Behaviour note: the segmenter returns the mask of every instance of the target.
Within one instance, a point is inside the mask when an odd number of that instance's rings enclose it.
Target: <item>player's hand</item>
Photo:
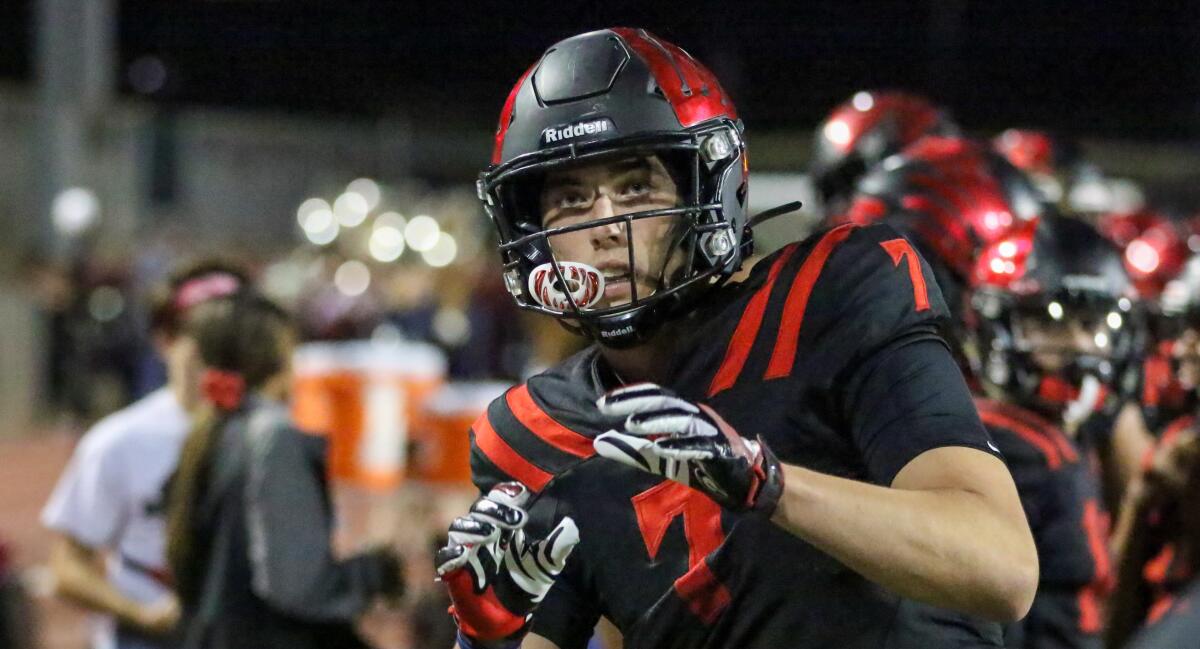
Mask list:
[[[689,402],[654,384],[643,383],[611,391],[599,399],[597,405],[603,415],[626,416],[624,431],[608,431],[595,439],[594,447],[600,455],[702,491],[726,508],[739,511],[759,511],[769,516],[774,510],[783,491],[783,474],[781,465],[762,440],[745,439],[708,406]]]
[[[498,485],[473,504],[468,515],[456,519],[449,528],[449,542],[435,555],[435,567],[440,579],[446,584],[453,603],[452,610],[460,630],[460,643],[476,647],[486,644],[513,643],[525,631],[532,612],[549,590],[580,538],[573,519],[566,517],[542,540],[530,540],[523,529],[529,518],[524,508],[529,500],[529,490],[515,481]]]
[[[134,616],[136,625],[143,631],[149,634],[158,636],[165,635],[174,630],[180,619],[181,611],[179,602],[173,595],[169,595],[155,602],[139,606]]]

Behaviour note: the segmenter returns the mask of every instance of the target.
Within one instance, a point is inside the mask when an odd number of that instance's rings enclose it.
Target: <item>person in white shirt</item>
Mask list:
[[[216,260],[206,260],[178,269],[157,293],[152,306],[151,323],[155,343],[167,366],[167,385],[97,423],[83,436],[43,511],[42,523],[57,534],[51,549],[50,566],[57,594],[97,613],[92,649],[159,649],[172,646],[171,633],[179,620],[179,605],[172,591],[165,556],[165,494],[190,424],[185,410],[195,401],[197,364],[193,340],[178,335],[178,327],[189,309],[201,303],[240,292],[248,283],[246,274],[236,267]]]

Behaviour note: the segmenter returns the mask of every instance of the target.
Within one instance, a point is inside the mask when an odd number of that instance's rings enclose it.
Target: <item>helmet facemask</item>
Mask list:
[[[523,156],[483,173],[479,184],[480,196],[499,233],[507,287],[520,307],[556,317],[567,328],[613,347],[630,346],[649,338],[663,321],[678,314],[700,294],[726,280],[739,266],[751,243],[736,228],[744,228],[744,149],[736,122],[721,119],[678,134],[634,137],[594,144],[558,147]],[[644,182],[648,173],[659,180],[649,186],[649,201],[621,203],[622,189],[596,194],[587,182],[576,192],[570,178],[602,168],[618,182]],[[612,201],[611,215],[596,218],[592,208],[599,199]],[[669,184],[675,196],[663,199]]]

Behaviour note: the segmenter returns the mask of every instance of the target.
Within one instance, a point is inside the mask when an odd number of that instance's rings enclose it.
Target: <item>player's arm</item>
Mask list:
[[[785,487],[772,521],[816,546],[874,582],[909,598],[1005,622],[1019,620],[1028,610],[1036,590],[1038,571],[1036,551],[1007,467],[998,458],[968,447],[945,447],[927,451],[905,465],[889,488],[830,476],[799,467],[784,465]]]
[[[1123,406],[1114,423],[1111,439],[1101,447],[1100,457],[1105,485],[1105,492],[1118,514],[1126,491],[1140,474],[1143,461],[1154,445],[1154,439],[1147,427],[1139,403],[1131,400]]]
[[[102,558],[97,551],[66,535],[60,534],[53,541],[50,554],[50,568],[54,578],[55,594],[78,604],[90,610],[116,617],[121,623],[151,634],[162,634],[170,631],[178,621],[179,613],[178,602],[172,597],[153,604],[142,604],[123,595],[106,578]]]
[[[609,432],[596,439],[596,450],[603,455],[703,490],[727,508],[760,511],[780,526],[890,590],[919,601],[1005,622],[1022,618],[1031,604],[1039,577],[1036,550],[1012,478],[1002,460],[986,451],[988,439],[957,367],[942,342],[931,338],[892,348],[845,385],[853,433],[875,484],[831,476],[778,462],[765,443],[734,430],[711,409],[673,397],[655,386],[633,386],[607,394],[599,407],[612,415],[628,415],[624,432]]]

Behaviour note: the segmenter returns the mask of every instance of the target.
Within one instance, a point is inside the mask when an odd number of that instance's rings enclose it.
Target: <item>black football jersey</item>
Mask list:
[[[601,614],[622,630],[627,648],[754,648],[923,649],[1000,646],[1000,626],[900,598],[759,516],[724,511],[704,494],[594,455],[591,439],[622,424],[600,416],[593,402],[607,389],[603,361],[592,347],[498,398],[472,427],[472,476],[485,492],[500,481],[518,479],[535,492],[530,523],[537,535],[568,514],[577,522],[581,539],[565,570],[534,614],[532,630],[566,649],[582,648]],[[685,398],[706,403],[745,436],[761,436],[782,461],[841,477],[887,485],[908,462],[925,451],[942,446],[968,446],[993,454],[959,369],[937,332],[947,310],[927,267],[905,239],[887,225],[841,226],[788,246],[757,264],[746,281],[722,288],[667,332],[677,341],[665,385]]]
[[[1099,649],[1102,645],[1102,604],[1113,582],[1107,547],[1109,519],[1100,502],[1100,487],[1085,454],[1057,427],[1037,414],[1016,406],[978,397],[976,403],[983,423],[1004,456],[1012,474],[1037,547],[1040,570],[1039,588],[1031,609],[1024,619],[1005,628],[1006,646],[1010,649]]]
[[[1162,611],[1160,616],[1147,622],[1146,626],[1126,645],[1130,649],[1200,649],[1200,582],[1193,582],[1180,596],[1167,602]]]

